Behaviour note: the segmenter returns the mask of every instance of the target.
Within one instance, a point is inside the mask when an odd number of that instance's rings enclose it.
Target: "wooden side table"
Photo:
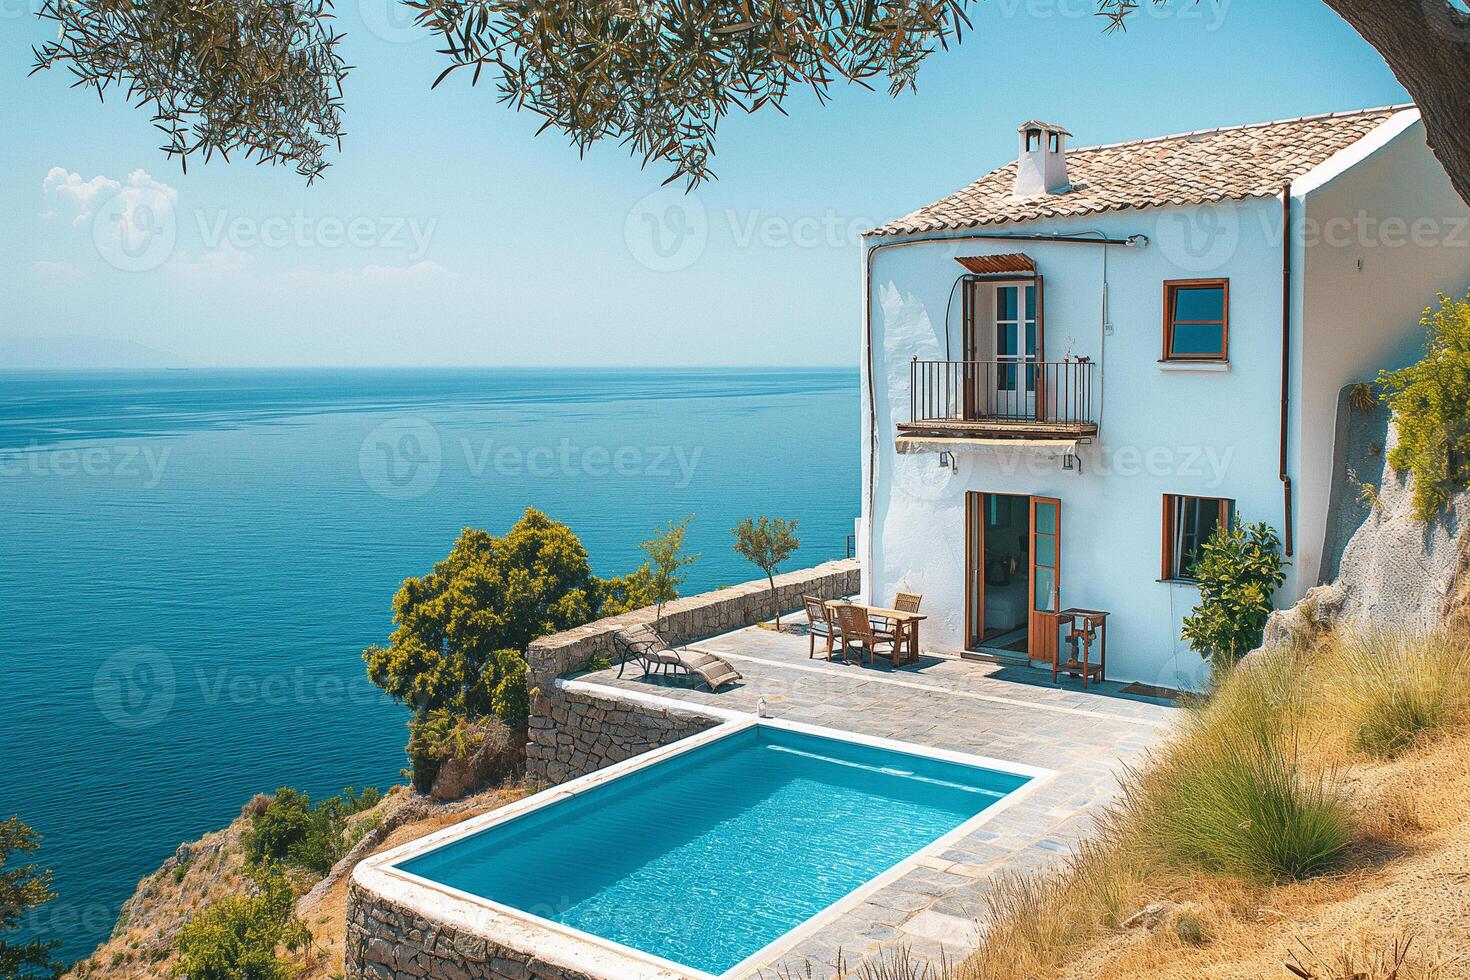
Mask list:
[[[1069,647],[1069,659],[1062,664],[1060,650],[1053,660],[1052,677],[1054,683],[1061,672],[1073,677],[1081,676],[1084,690],[1094,676],[1099,683],[1105,680],[1106,645],[1106,621],[1111,613],[1107,611],[1078,608],[1068,608],[1055,614],[1059,626],[1065,625],[1067,630],[1060,639]],[[1090,657],[1094,640],[1098,643],[1099,661],[1092,664]]]

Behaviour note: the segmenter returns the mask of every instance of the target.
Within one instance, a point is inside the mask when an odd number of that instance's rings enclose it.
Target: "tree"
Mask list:
[[[639,568],[624,576],[599,580],[598,597],[598,618],[621,614],[652,605],[656,602],[653,570],[646,560]]]
[[[683,549],[687,528],[695,515],[691,515],[678,522],[670,521],[664,531],[641,543],[640,547],[648,557],[652,572],[650,590],[656,608],[655,627],[660,625],[664,603],[679,598],[679,589],[686,577],[682,570],[699,558],[699,554],[686,554]]]
[[[1392,411],[1398,432],[1398,442],[1387,458],[1396,471],[1410,471],[1414,474],[1413,499],[1415,517],[1427,522],[1449,504],[1452,493],[1470,483],[1470,297],[1456,301],[1442,294],[1440,310],[1426,310],[1422,321],[1428,335],[1423,359],[1401,370],[1381,372],[1378,380],[1383,400]]]
[[[233,894],[199,913],[181,928],[173,944],[178,957],[173,976],[189,980],[292,980],[300,968],[277,953],[280,948],[292,953],[305,948],[311,939],[309,928],[295,915],[296,891],[276,865],[252,866],[247,870],[256,884],[252,894]]]
[[[731,530],[735,537],[734,551],[761,569],[767,575],[775,617],[777,632],[780,630],[780,606],[773,578],[778,566],[787,560],[799,547],[799,540],[796,534],[797,520],[774,519],[762,515],[757,521],[747,517]]]
[[[395,628],[386,647],[374,645],[363,652],[370,678],[392,697],[422,712],[446,709],[471,717],[501,713],[512,725],[525,721],[514,717],[524,699],[512,689],[525,680],[524,649],[536,639],[595,619],[594,599],[599,590],[584,548],[569,527],[529,508],[505,536],[498,538],[477,529],[464,529],[447,558],[424,577],[406,579],[393,601]]]
[[[1221,525],[1201,547],[1201,556],[1195,568],[1200,592],[1200,604],[1184,619],[1182,637],[1220,672],[1234,665],[1239,659],[1262,643],[1266,622],[1273,609],[1272,594],[1285,580],[1279,537],[1266,523],[1246,524],[1238,522],[1231,526]]]
[[[891,94],[913,87],[921,63],[936,49],[961,40],[971,0],[749,0],[741,4],[629,4],[616,0],[405,0],[426,30],[441,36],[447,64],[432,85],[456,74],[491,79],[501,102],[540,116],[581,151],[603,139],[618,140],[645,161],[671,165],[670,180],[684,178],[692,185],[713,176],[710,165],[718,122],[733,111],[777,110],[791,92],[811,89],[824,102],[837,81],[867,86],[882,75]],[[341,84],[348,71],[337,54],[329,0],[261,0],[245,9],[201,1],[46,0],[40,15],[58,23],[57,39],[35,50],[35,70],[64,66],[82,87],[122,90],[154,113],[173,156],[241,153],[265,162],[288,163],[312,179],[324,170],[323,151],[341,140]],[[1379,52],[1423,112],[1429,141],[1462,198],[1470,203],[1470,129],[1460,124],[1470,91],[1470,17],[1453,0],[1323,0]],[[1143,0],[1096,0],[1110,28],[1121,28]]]
[[[38,15],[57,24],[56,39],[34,49],[34,72],[62,65],[74,78],[73,86],[92,89],[101,97],[110,89],[124,90],[128,99],[149,108],[166,141],[164,151],[185,163],[193,154],[228,159],[233,152],[262,163],[288,163],[311,181],[325,170],[324,152],[342,138],[341,84],[348,70],[336,49],[341,37],[333,30],[332,0],[254,0],[250,4],[214,3],[203,0],[123,2],[116,0],[44,0]]]
[[[0,823],[0,937],[17,929],[30,911],[54,899],[56,894],[51,890],[52,875],[49,869],[40,869],[35,864],[11,865],[15,856],[28,854],[39,847],[40,837],[16,815]],[[4,980],[25,980],[60,977],[61,965],[54,961],[51,954],[60,944],[55,941],[15,943],[0,938],[0,977]]]

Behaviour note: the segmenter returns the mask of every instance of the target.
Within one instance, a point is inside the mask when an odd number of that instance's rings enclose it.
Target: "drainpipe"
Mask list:
[[[874,552],[873,520],[875,507],[878,449],[875,369],[873,351],[872,281],[873,259],[878,252],[888,249],[941,242],[956,242],[976,240],[999,240],[1023,242],[1136,247],[1147,248],[1150,239],[1141,234],[1118,239],[1072,235],[1016,234],[988,232],[972,232],[963,234],[941,234],[908,238],[900,241],[879,243],[867,248],[864,263],[864,320],[863,351],[868,408],[869,435],[867,484],[865,488],[866,540],[864,563],[871,572]]]
[[[1279,478],[1283,486],[1284,517],[1283,536],[1285,556],[1292,557],[1294,552],[1293,507],[1293,486],[1288,470],[1288,452],[1291,349],[1291,312],[1292,254],[1291,227],[1292,218],[1291,185],[1287,183],[1282,190],[1283,265],[1282,270],[1282,337],[1279,458]]]

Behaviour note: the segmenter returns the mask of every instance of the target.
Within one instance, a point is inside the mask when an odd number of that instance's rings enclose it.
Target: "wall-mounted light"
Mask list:
[[[1080,457],[1068,451],[1063,457],[1063,470],[1070,471],[1074,469],[1074,465],[1080,475],[1082,471],[1082,463]]]
[[[939,455],[939,463],[942,468],[949,468],[952,472],[957,473],[958,466],[957,463],[957,457],[953,453],[945,451],[941,451]]]

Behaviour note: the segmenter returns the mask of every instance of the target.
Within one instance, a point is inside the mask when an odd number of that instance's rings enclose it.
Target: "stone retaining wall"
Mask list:
[[[764,579],[676,600],[665,605],[660,630],[670,643],[678,645],[761,622],[772,617],[768,583]],[[532,690],[550,691],[555,679],[583,669],[591,657],[616,658],[611,633],[624,626],[654,623],[654,609],[648,608],[601,620],[534,641],[526,651]],[[849,558],[779,575],[774,579],[782,612],[800,609],[803,594],[835,599],[856,593],[860,587],[860,568],[858,560]]]
[[[427,920],[353,883],[350,890],[345,935],[345,974],[348,980],[396,980],[400,978],[432,978],[436,980],[593,980],[597,978],[537,959],[534,955],[501,946],[481,936]]]
[[[570,691],[557,687],[538,698],[539,712],[531,717],[527,750],[527,775],[540,783],[559,784],[705,730],[718,724],[718,719],[691,711],[664,709],[627,700],[598,697],[583,691]]]
[[[642,705],[631,699],[605,700],[580,692],[574,695],[556,686],[556,679],[582,669],[593,658],[611,660],[616,656],[611,634],[621,627],[654,622],[653,609],[644,609],[596,622],[535,641],[526,651],[532,692],[526,772],[535,781],[557,784],[710,728],[717,720],[694,713]],[[678,600],[665,606],[660,632],[673,644],[682,644],[763,621],[772,615],[768,583],[762,580]],[[834,598],[855,593],[859,587],[859,562],[845,559],[777,576],[775,583],[782,611],[799,608],[803,594]]]

